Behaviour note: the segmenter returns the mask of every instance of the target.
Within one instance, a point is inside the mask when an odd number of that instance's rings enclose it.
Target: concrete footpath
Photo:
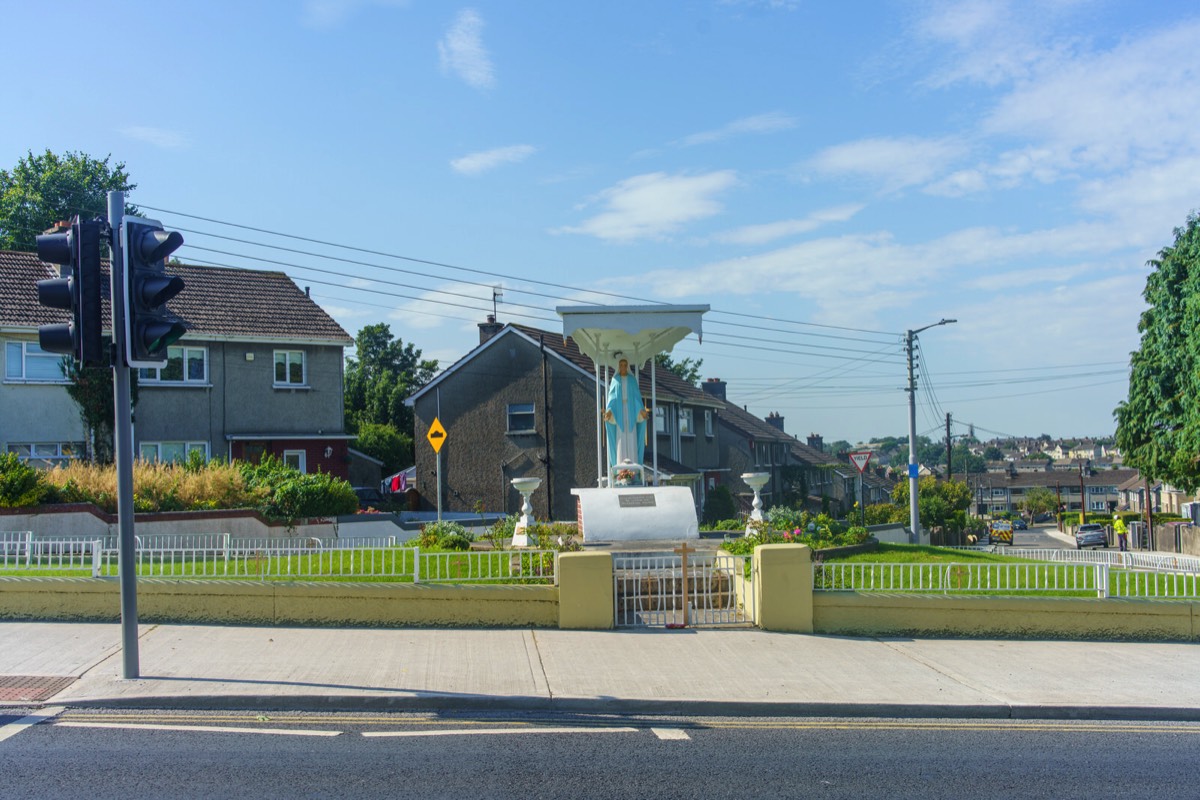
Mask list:
[[[339,710],[516,710],[760,715],[1200,720],[1200,644],[928,639],[880,639],[770,633],[751,629],[720,630],[568,631],[553,629],[342,629],[145,625],[139,633],[140,679],[124,680],[119,624],[0,622],[0,705],[25,707],[49,705],[186,709]]]

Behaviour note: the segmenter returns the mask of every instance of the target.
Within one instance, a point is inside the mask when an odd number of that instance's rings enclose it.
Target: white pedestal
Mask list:
[[[693,496],[689,488],[678,486],[601,488],[579,488],[570,490],[577,498],[583,541],[587,543],[651,540],[673,541],[699,538],[699,531]]]

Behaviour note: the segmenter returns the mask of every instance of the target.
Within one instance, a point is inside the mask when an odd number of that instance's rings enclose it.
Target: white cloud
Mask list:
[[[1030,79],[1019,81],[1011,92],[1002,98],[984,122],[983,132],[996,136],[1019,136],[1042,141],[1064,164],[1106,170],[1120,169],[1141,159],[1157,160],[1182,148],[1193,151],[1200,148],[1200,104],[1195,103],[1195,82],[1200,70],[1200,20],[1125,42],[1108,51],[1077,55],[1069,59],[1048,54]]]
[[[407,4],[407,0],[306,0],[303,6],[301,21],[307,27],[320,30],[333,28],[339,25],[360,7],[371,6],[399,7]]]
[[[685,146],[713,143],[737,136],[748,134],[767,134],[796,127],[796,119],[781,112],[771,112],[740,119],[714,130],[693,134],[682,139],[680,143]]]
[[[822,174],[836,176],[846,175],[862,177],[878,182],[883,190],[889,192],[930,181],[952,163],[965,155],[968,148],[961,142],[950,139],[925,139],[913,137],[898,138],[870,138],[833,146],[820,152],[807,163],[810,168]]]
[[[803,218],[747,226],[719,233],[713,237],[715,241],[731,244],[758,245],[797,234],[809,232],[829,223],[847,221],[864,208],[862,204],[835,207],[818,211]]]
[[[472,87],[480,89],[490,88],[495,85],[494,69],[490,56],[482,41],[483,19],[476,10],[464,8],[458,15],[443,39],[437,43],[442,69],[456,74]]]
[[[517,163],[524,160],[536,152],[537,148],[530,145],[514,145],[473,153],[451,160],[450,165],[458,173],[468,175],[475,175],[488,171],[504,164]]]
[[[144,142],[163,149],[178,149],[189,145],[189,140],[184,135],[178,132],[166,129],[142,126],[132,126],[121,129],[120,132],[127,137]]]
[[[606,210],[584,221],[581,225],[561,228],[558,232],[588,234],[608,241],[629,242],[637,240],[662,238],[677,231],[686,224],[718,214],[723,208],[714,197],[737,183],[736,173],[730,169],[698,175],[670,175],[660,172],[631,177],[600,193],[595,199],[605,204]]]

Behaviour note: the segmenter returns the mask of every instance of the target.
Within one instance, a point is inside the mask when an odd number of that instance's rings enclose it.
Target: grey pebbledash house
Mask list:
[[[187,288],[168,307],[185,325],[188,333],[169,349],[164,367],[138,370],[139,400],[135,413],[134,440],[135,454],[146,460],[181,460],[190,452],[252,460],[270,453],[306,472],[324,471],[344,478],[349,475],[349,440],[343,425],[343,352],[354,340],[284,273],[172,264],[166,270],[182,278]],[[37,346],[38,325],[66,321],[67,312],[43,307],[37,302],[36,281],[58,276],[58,268],[39,261],[33,253],[0,251],[0,339],[3,343],[0,390],[0,451],[14,452],[33,463],[50,466],[81,455],[85,433],[75,405],[68,397],[58,355],[45,353]],[[104,325],[110,325],[107,268],[104,263]]]
[[[540,329],[491,321],[480,324],[480,344],[407,400],[414,410],[416,452],[415,483],[425,509],[433,508],[438,496],[437,458],[426,438],[435,417],[447,432],[441,451],[442,509],[454,512],[471,512],[478,504],[490,512],[518,513],[522,499],[509,482],[516,477],[540,477],[544,483],[531,497],[535,516],[541,519],[574,519],[576,515],[572,488],[597,486],[596,377],[591,359],[583,355],[571,339]],[[656,374],[657,414],[654,427],[660,482],[690,487],[698,509],[702,506],[706,473],[719,469],[714,416],[721,403],[661,368]],[[646,403],[650,404],[649,374],[644,366],[637,371]],[[645,465],[653,467],[653,449],[645,448]]]

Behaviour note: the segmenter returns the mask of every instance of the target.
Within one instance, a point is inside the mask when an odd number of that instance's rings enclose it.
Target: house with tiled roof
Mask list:
[[[168,264],[167,273],[181,277],[187,288],[167,305],[188,331],[169,351],[165,366],[138,370],[138,394],[134,430],[135,454],[147,460],[179,460],[196,450],[207,455],[254,460],[270,453],[307,472],[323,471],[347,478],[349,470],[348,436],[343,427],[343,352],[354,340],[283,272]],[[37,344],[39,324],[67,321],[68,312],[43,307],[37,302],[36,281],[58,276],[58,267],[43,263],[32,253],[0,251],[0,337],[3,341],[3,380],[0,384],[0,450],[15,452],[37,464],[54,464],[76,456],[83,450],[84,432],[77,409],[66,392],[60,356],[42,352]],[[103,262],[104,325],[109,327],[108,264]]]

